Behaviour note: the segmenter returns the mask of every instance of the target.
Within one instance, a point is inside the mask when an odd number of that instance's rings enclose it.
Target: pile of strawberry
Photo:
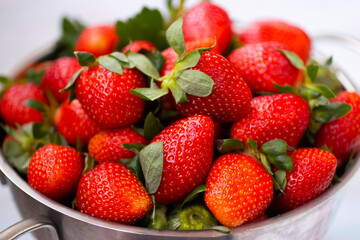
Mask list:
[[[86,214],[110,221],[160,229],[196,230],[213,229],[224,231],[254,220],[267,218],[297,208],[324,192],[351,164],[352,157],[360,148],[360,97],[357,93],[345,91],[329,67],[331,58],[323,64],[309,59],[311,40],[303,30],[286,22],[273,20],[257,21],[238,32],[233,32],[231,19],[224,10],[212,3],[202,2],[184,11],[169,4],[171,19],[167,25],[158,10],[145,8],[137,15],[125,22],[119,21],[115,25],[101,25],[86,27],[76,21],[63,20],[63,35],[52,52],[20,73],[15,79],[0,78],[4,89],[1,99],[0,110],[7,135],[1,148],[7,160],[28,182],[31,186],[48,197]]]

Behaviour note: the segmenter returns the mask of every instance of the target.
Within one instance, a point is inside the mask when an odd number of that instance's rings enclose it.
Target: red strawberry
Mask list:
[[[247,44],[252,43],[258,43],[270,41],[278,42],[288,46],[290,50],[294,52],[306,63],[309,57],[310,52],[311,48],[311,41],[308,35],[300,28],[296,26],[286,22],[277,20],[264,20],[260,21],[256,21],[246,28],[242,30],[238,36],[240,41]]]
[[[63,57],[54,61],[44,74],[42,79],[41,86],[44,89],[49,89],[54,97],[58,102],[62,102],[69,96],[69,92],[62,93],[58,92],[65,87],[68,83],[74,74],[81,68],[76,58],[70,57]]]
[[[15,126],[17,124],[23,125],[27,123],[36,122],[43,122],[43,118],[41,112],[23,104],[24,101],[30,99],[34,99],[48,105],[48,101],[45,96],[44,93],[40,87],[32,83],[27,83],[20,85],[14,85],[5,91],[4,95],[2,97],[0,105],[0,111],[5,123],[11,126]]]
[[[324,145],[327,145],[334,155],[337,157],[339,166],[348,160],[352,152],[352,151],[357,152],[360,150],[360,97],[357,93],[353,92],[344,91],[338,95],[334,98],[330,99],[330,103],[339,102],[346,103],[352,106],[351,111],[346,115],[333,121],[328,123],[324,123],[320,130],[317,133],[315,146],[320,147]]]
[[[112,53],[115,50],[117,42],[119,41],[119,38],[115,31],[115,26],[111,25],[94,25],[96,26],[91,26],[84,29],[77,39],[75,47],[75,51],[82,51],[92,53],[96,57]]]
[[[125,128],[110,130],[101,131],[95,135],[91,138],[88,146],[89,152],[94,158],[96,162],[100,163],[105,162],[117,162],[122,159],[126,159],[133,158],[135,154],[133,151],[125,149],[121,144],[141,143],[147,145],[149,141],[144,137],[137,133],[130,127]]]
[[[241,225],[246,222],[256,219],[264,214],[266,209],[270,204],[273,198],[273,182],[270,175],[261,164],[252,156],[239,153],[226,154],[217,159],[212,166],[206,181],[205,202],[207,206],[221,224],[227,227],[236,227]]]
[[[148,51],[156,49],[156,48],[152,42],[143,40],[132,41],[131,45],[126,45],[122,50],[122,52],[125,52],[129,50],[132,52],[138,52],[143,49],[148,50]]]
[[[291,94],[277,94],[270,96],[260,96],[252,99],[251,104],[251,111],[246,117],[237,122],[233,123],[230,134],[231,138],[240,139],[245,145],[248,139],[251,139],[257,142],[259,146],[271,140],[278,139],[283,139],[289,145],[295,147],[302,137],[310,121],[310,115],[307,102],[299,96]]]
[[[292,170],[287,172],[286,175],[287,183],[283,194],[272,202],[271,209],[277,213],[280,213],[288,211],[304,204],[324,192],[329,186],[335,173],[336,167],[336,159],[333,154],[320,149],[312,148],[301,148],[288,155],[293,159],[293,164],[294,166]]]
[[[189,116],[197,114],[207,115],[217,122],[229,122],[239,120],[248,114],[249,110],[250,110],[251,92],[247,85],[230,62],[222,56],[211,52],[203,52],[202,56],[197,64],[193,69],[198,70],[206,74],[212,78],[214,82],[214,86],[211,94],[206,97],[199,97],[191,95],[188,95],[189,102],[177,104],[177,108],[183,116]]]
[[[151,142],[163,142],[164,152],[164,160],[162,178],[160,185],[155,195],[156,201],[165,204],[178,202],[184,199],[192,190],[205,181],[206,177],[211,165],[213,156],[214,126],[212,120],[206,116],[196,115],[178,121],[173,123],[158,134]]]
[[[128,224],[132,224],[145,216],[152,209],[152,202],[150,197],[141,183],[136,177],[131,170],[123,165],[115,163],[102,163],[84,175],[81,179],[78,187],[76,199],[78,210],[86,214],[110,221]]]
[[[226,11],[214,4],[209,2],[203,2],[194,6],[185,13],[183,20],[183,30],[185,42],[198,41],[208,41],[211,39],[211,43],[205,47],[211,47],[215,42],[216,37],[216,46],[212,50],[213,52],[220,53],[224,53],[228,48],[230,44],[232,35],[231,22],[228,15]]]
[[[87,68],[83,71],[81,73],[75,84],[75,92],[86,113],[97,123],[103,128],[114,128],[128,126],[138,121],[140,118],[144,109],[145,101],[131,93],[130,90],[136,88],[141,88],[145,87],[145,80],[142,74],[137,69],[128,69],[124,68],[122,75],[112,72],[99,65],[95,65]]]
[[[91,137],[101,130],[99,127],[85,112],[82,106],[79,101],[76,99],[69,104],[67,99],[62,104],[56,111],[54,119],[54,123],[61,135],[63,135],[70,145],[76,146],[78,137],[79,135],[83,146],[87,145]]]
[[[238,71],[250,88],[253,93],[266,92],[278,92],[272,83],[276,83],[280,85],[288,84],[293,86],[296,84],[299,77],[299,70],[291,64],[287,57],[280,52],[279,49],[286,50],[290,50],[287,46],[280,43],[272,42],[263,42],[265,43],[252,44],[246,45],[233,51],[229,57],[229,61],[233,63]]]
[[[66,147],[53,144],[48,144],[38,149],[31,158],[27,175],[29,184],[40,192],[57,201],[61,201],[71,196],[76,190],[79,180],[80,180],[82,171],[84,167],[84,162],[81,154],[71,147]]]

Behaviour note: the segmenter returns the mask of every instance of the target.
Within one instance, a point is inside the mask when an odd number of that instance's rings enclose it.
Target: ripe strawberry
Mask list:
[[[300,28],[296,26],[286,22],[277,20],[261,20],[253,23],[241,31],[238,35],[239,41],[247,44],[252,43],[258,43],[270,41],[278,42],[288,46],[290,50],[294,52],[306,63],[309,58],[311,47],[311,41],[308,35]]]
[[[303,149],[298,149],[294,152],[289,154],[293,161],[294,166],[292,170],[287,172],[286,175],[287,183],[283,194],[273,201],[271,206],[271,210],[280,213],[288,211],[304,204],[324,192],[329,186],[335,173],[336,167],[336,159],[333,154],[320,149],[312,148],[301,148]]]
[[[184,199],[192,190],[205,181],[207,175],[211,165],[213,156],[214,126],[212,120],[206,116],[196,115],[178,121],[171,124],[157,135],[150,143],[163,142],[164,152],[164,158],[162,178],[160,185],[155,195],[156,201],[165,204],[178,202]]]
[[[207,115],[217,122],[229,122],[239,120],[248,114],[249,110],[250,110],[251,92],[247,85],[230,62],[222,56],[211,52],[203,52],[202,56],[197,64],[193,69],[198,70],[206,74],[212,78],[214,82],[214,86],[210,95],[206,97],[199,97],[191,95],[188,95],[189,102],[177,104],[177,108],[183,116],[189,116],[197,114]]]
[[[96,25],[85,28],[79,36],[76,42],[75,47],[75,51],[82,51],[92,53],[96,57],[112,53],[115,50],[117,42],[119,41],[119,38],[115,31],[115,26],[111,25]]]
[[[80,153],[70,147],[66,147],[53,144],[48,144],[38,149],[31,158],[27,175],[29,184],[40,192],[57,201],[61,201],[71,196],[76,190],[79,180],[80,180],[82,171],[84,167],[84,161]]]
[[[98,124],[103,128],[114,128],[128,126],[136,122],[140,119],[144,108],[145,102],[144,100],[130,93],[130,89],[145,87],[145,80],[142,74],[137,69],[128,69],[124,68],[122,75],[112,72],[100,65],[97,65],[86,68],[81,73],[75,84],[75,92],[86,113]]]
[[[238,71],[250,88],[253,93],[266,92],[278,92],[272,83],[276,83],[280,85],[288,84],[293,86],[296,84],[299,77],[299,70],[291,64],[287,57],[280,52],[279,49],[286,50],[290,50],[287,46],[280,43],[272,42],[263,42],[265,43],[249,44],[235,50],[229,55],[229,61],[233,63]]]
[[[30,99],[34,99],[45,104],[48,104],[48,101],[44,95],[42,89],[38,86],[32,83],[27,83],[20,85],[14,85],[5,91],[4,95],[2,97],[0,105],[0,109],[1,115],[7,125],[14,126],[18,123],[18,124],[23,125],[27,123],[36,122],[43,122],[43,118],[41,112],[23,104],[24,101]]]
[[[147,145],[149,141],[144,137],[137,133],[130,127],[125,128],[110,130],[105,130],[99,132],[91,138],[88,146],[89,152],[94,158],[96,162],[100,163],[105,162],[117,162],[122,159],[126,159],[133,158],[135,154],[133,151],[125,149],[122,145],[125,144],[137,143],[141,143]]]
[[[78,210],[86,214],[110,221],[128,224],[132,224],[134,223],[146,215],[152,209],[152,202],[150,197],[141,183],[136,177],[131,170],[123,165],[115,163],[102,163],[84,175],[79,182],[76,199]]]
[[[67,99],[69,92],[64,93],[58,92],[66,86],[74,74],[81,68],[76,58],[70,57],[63,57],[54,61],[44,74],[42,79],[41,86],[44,90],[49,89],[57,101],[61,103]]]
[[[78,137],[79,136],[81,140],[82,146],[87,146],[90,138],[100,131],[99,127],[85,112],[82,106],[79,101],[76,99],[69,104],[67,99],[62,104],[56,111],[54,119],[54,123],[61,135],[63,135],[70,145],[76,146]]]
[[[129,50],[133,52],[138,52],[143,49],[148,50],[148,51],[156,49],[156,48],[152,42],[143,40],[132,41],[131,45],[126,45],[122,50],[122,52],[125,52]]]
[[[212,46],[215,42],[216,37],[216,46],[212,50],[213,52],[218,53],[224,53],[228,48],[230,44],[232,35],[231,22],[228,15],[226,11],[214,4],[209,2],[203,2],[194,6],[190,9],[184,14],[183,25],[183,30],[184,34],[185,42],[198,41],[207,41],[212,40],[210,44],[206,47]]]
[[[221,224],[227,227],[236,227],[241,225],[246,222],[253,220],[263,215],[273,199],[273,182],[270,175],[261,164],[252,156],[239,153],[230,153],[222,156],[217,159],[212,166],[206,181],[205,202],[207,206]]]
[[[308,105],[306,101],[297,95],[289,94],[277,94],[270,96],[261,96],[253,98],[251,102],[251,109],[249,114],[239,121],[233,123],[230,133],[231,138],[240,139],[245,145],[248,139],[251,139],[257,142],[259,146],[271,140],[278,139],[283,139],[289,146],[296,147],[309,124],[310,116]]]
[[[353,92],[344,91],[338,95],[334,98],[330,99],[330,103],[339,102],[346,103],[352,106],[351,111],[346,115],[333,121],[328,123],[324,123],[321,128],[318,132],[316,138],[315,146],[320,147],[324,145],[327,145],[334,155],[337,157],[339,166],[346,162],[349,158],[353,150],[356,154],[360,149],[360,97],[357,93]]]

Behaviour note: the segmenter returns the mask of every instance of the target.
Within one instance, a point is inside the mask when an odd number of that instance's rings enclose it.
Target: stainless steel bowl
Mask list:
[[[2,155],[0,155],[0,179],[10,187],[15,202],[24,220],[12,226],[0,233],[0,240],[14,239],[27,232],[38,230],[33,234],[39,239],[84,239],[88,240],[107,239],[123,239],[132,240],[145,239],[149,240],[182,239],[230,239],[255,240],[270,239],[274,240],[287,239],[320,239],[324,236],[331,221],[336,211],[345,187],[360,167],[360,155],[358,154],[352,167],[342,176],[342,180],[315,199],[300,207],[284,214],[261,221],[247,224],[231,229],[230,235],[211,230],[195,231],[181,231],[159,230],[150,229],[114,223],[102,220],[80,213],[50,199],[36,191],[9,166]],[[357,91],[351,80],[343,72],[338,71],[338,77],[346,89],[352,91]],[[349,42],[342,38],[341,41]]]

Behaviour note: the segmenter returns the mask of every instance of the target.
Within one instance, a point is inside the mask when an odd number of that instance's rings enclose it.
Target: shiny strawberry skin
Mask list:
[[[30,99],[34,99],[48,105],[48,101],[46,98],[44,93],[40,87],[32,83],[25,83],[27,84],[14,85],[5,91],[4,95],[2,97],[0,105],[0,111],[3,118],[6,124],[15,127],[17,123],[23,125],[27,123],[36,122],[43,122],[42,113],[23,104],[24,101]]]
[[[299,142],[309,124],[310,116],[308,105],[306,101],[297,95],[289,94],[277,94],[275,95],[254,97],[251,102],[251,110],[249,114],[239,121],[233,123],[230,133],[231,138],[239,139],[246,145],[247,139],[251,139],[257,142],[259,146],[271,140],[277,139],[281,139],[287,142],[288,145],[295,147]]]
[[[42,79],[41,86],[44,90],[49,89],[57,101],[61,103],[67,99],[69,92],[61,93],[60,90],[64,88],[68,83],[72,77],[81,67],[78,62],[76,58],[70,57],[63,57],[54,61],[44,74]]]
[[[266,172],[265,168],[254,157],[240,153],[232,153],[223,155],[216,160],[212,166],[206,181],[205,202],[207,206],[221,224],[227,227],[236,227],[255,219],[263,215],[273,199],[273,183],[270,174]]]
[[[111,72],[100,65],[96,65],[85,69],[80,75],[75,84],[75,92],[78,99],[82,105],[86,113],[98,124],[103,128],[116,128],[130,125],[138,121],[142,114],[146,101],[129,92],[132,89],[145,87],[145,80],[142,74],[137,69],[123,69],[123,75]]]
[[[279,85],[283,85],[288,84],[293,86],[298,82],[300,71],[291,64],[291,63],[278,49],[289,50],[287,46],[280,43],[272,42],[265,42],[263,43],[249,44],[237,49],[232,52],[228,58],[230,62],[232,62],[238,71],[240,76],[243,78],[250,88],[253,93],[266,92],[278,92],[272,83],[276,83]]]
[[[197,64],[193,69],[203,72],[211,77],[215,83],[211,94],[206,97],[199,97],[191,95],[188,95],[188,102],[177,104],[177,108],[183,116],[190,116],[196,114],[202,114],[210,117],[217,122],[228,122],[240,120],[242,118],[247,115],[250,110],[250,103],[252,96],[250,89],[230,62],[223,56],[210,52],[203,52],[202,56]]]
[[[241,31],[238,35],[240,41],[247,44],[252,43],[257,43],[271,41],[278,42],[288,46],[290,50],[294,52],[306,63],[309,58],[311,47],[311,39],[304,30],[296,26],[286,22],[278,20],[261,20],[253,23]]]
[[[91,138],[88,146],[89,152],[94,158],[96,162],[100,163],[105,162],[118,162],[122,159],[128,159],[132,158],[136,155],[133,151],[125,149],[122,144],[141,143],[146,145],[150,142],[146,138],[142,136],[129,127],[125,128],[116,129],[110,130],[105,130],[99,132]]]
[[[138,52],[143,49],[148,50],[148,51],[155,50],[156,48],[152,42],[143,40],[132,41],[131,45],[126,45],[122,50],[122,52],[125,52],[129,50],[132,52]]]
[[[70,145],[77,146],[77,141],[79,135],[83,146],[87,146],[88,143],[91,137],[100,131],[100,127],[86,114],[80,102],[76,99],[69,104],[67,99],[62,104],[56,111],[54,119],[54,123],[61,135],[63,135]]]
[[[29,184],[34,188],[45,195],[57,201],[61,201],[66,199],[76,192],[77,186],[81,176],[84,166],[84,161],[80,153],[75,150],[74,148],[61,146],[53,144],[48,144],[38,149],[32,156],[30,161],[27,175]]]
[[[316,139],[315,146],[320,147],[326,145],[338,159],[338,165],[340,166],[348,160],[353,150],[356,154],[360,149],[360,96],[356,92],[352,92],[344,91],[338,95],[334,98],[330,99],[330,103],[339,102],[346,103],[352,106],[352,108],[348,114],[329,123],[324,123],[323,125],[316,135]]]
[[[116,45],[119,40],[119,38],[115,30],[115,26],[111,25],[96,25],[85,28],[79,36],[76,42],[75,47],[75,51],[82,51],[92,53],[96,57],[104,55],[109,54],[115,51]]]
[[[298,207],[304,204],[324,192],[329,186],[335,173],[336,167],[336,159],[333,154],[323,150],[315,148],[301,148],[292,153],[289,154],[293,161],[294,168],[286,173],[287,184],[285,188],[284,193],[274,200],[270,208],[275,213],[282,213]]]
[[[152,202],[150,197],[141,183],[131,171],[131,170],[123,165],[115,163],[102,163],[84,175],[80,180],[76,198],[77,204],[77,208],[80,212],[99,218],[119,223],[132,224],[144,217],[152,208]]]
[[[185,42],[199,41],[207,41],[212,40],[212,43],[205,47],[211,47],[215,42],[216,37],[216,46],[212,50],[213,52],[218,53],[224,53],[228,48],[230,44],[232,35],[231,21],[226,11],[214,4],[209,2],[201,2],[190,9],[184,14],[183,23],[183,30]]]
[[[156,201],[165,204],[178,202],[182,200],[195,188],[202,183],[204,183],[212,162],[213,158],[214,125],[212,120],[205,116],[199,115],[196,115],[174,122],[158,134],[150,143],[163,142],[164,150],[164,163],[161,183],[155,195]]]

